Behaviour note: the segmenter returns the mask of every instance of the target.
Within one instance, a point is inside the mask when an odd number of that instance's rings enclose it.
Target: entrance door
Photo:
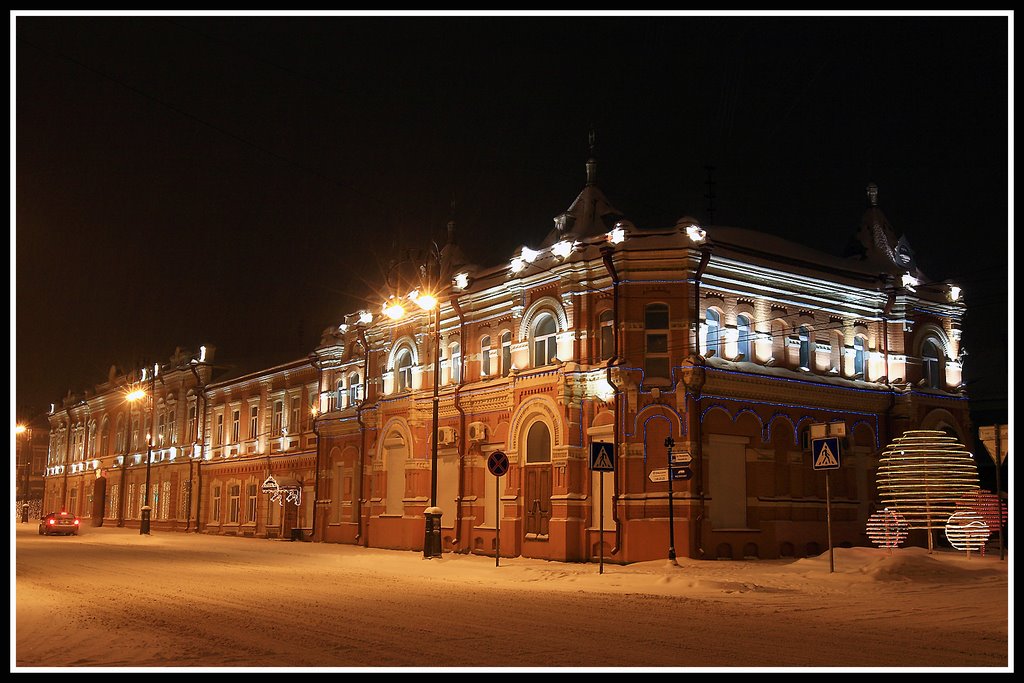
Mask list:
[[[91,516],[91,522],[92,526],[102,526],[104,518],[107,479],[104,477],[97,478],[94,482]]]
[[[298,507],[296,503],[286,500],[283,506],[284,510],[283,533],[286,538],[292,538],[293,532],[297,527],[298,523]]]
[[[524,472],[524,531],[527,539],[547,539],[551,512],[551,437],[549,427],[542,421],[536,421],[528,429],[526,441],[526,454]]]

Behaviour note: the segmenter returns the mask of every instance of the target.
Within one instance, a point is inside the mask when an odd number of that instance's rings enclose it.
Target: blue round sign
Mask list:
[[[489,456],[487,462],[487,466],[490,473],[495,476],[502,476],[509,470],[509,461],[507,455],[501,451],[494,451]]]

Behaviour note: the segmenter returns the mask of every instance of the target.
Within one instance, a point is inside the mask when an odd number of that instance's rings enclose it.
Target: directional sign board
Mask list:
[[[687,467],[671,467],[672,475],[673,480],[689,480],[694,475],[691,469]]]
[[[838,437],[829,437],[827,438],[818,438],[812,440],[812,461],[814,470],[828,470],[840,468],[840,446]]]
[[[590,468],[594,471],[614,471],[615,459],[615,452],[613,444],[598,442],[591,443],[590,462]]]
[[[489,472],[494,476],[499,477],[505,474],[509,468],[509,461],[507,455],[501,451],[494,451],[488,456],[487,465]]]
[[[672,464],[683,465],[690,463],[693,459],[689,452],[681,452],[679,453],[673,453],[671,457]]]
[[[649,478],[651,481],[656,483],[661,482],[665,482],[669,480],[668,469],[658,469],[652,470],[649,474]]]

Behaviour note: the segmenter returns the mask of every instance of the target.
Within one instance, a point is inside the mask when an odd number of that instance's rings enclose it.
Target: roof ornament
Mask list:
[[[596,168],[597,164],[595,156],[595,133],[592,128],[589,134],[589,157],[586,163],[586,174],[587,178],[586,185],[591,186],[596,184]]]

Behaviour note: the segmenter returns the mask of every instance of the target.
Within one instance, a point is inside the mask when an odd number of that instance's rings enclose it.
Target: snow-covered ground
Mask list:
[[[200,669],[385,669],[396,667],[463,669],[701,669],[786,670],[870,668],[876,670],[1012,670],[1012,559],[912,548],[889,551],[871,548],[835,549],[835,573],[829,572],[829,554],[800,560],[698,561],[680,558],[678,568],[660,560],[629,565],[566,564],[519,558],[501,559],[458,554],[425,561],[419,553],[324,544],[158,532],[146,537],[131,529],[85,528],[79,537],[39,537],[32,522],[12,529],[11,670],[54,671],[53,666],[118,671],[148,667]]]

